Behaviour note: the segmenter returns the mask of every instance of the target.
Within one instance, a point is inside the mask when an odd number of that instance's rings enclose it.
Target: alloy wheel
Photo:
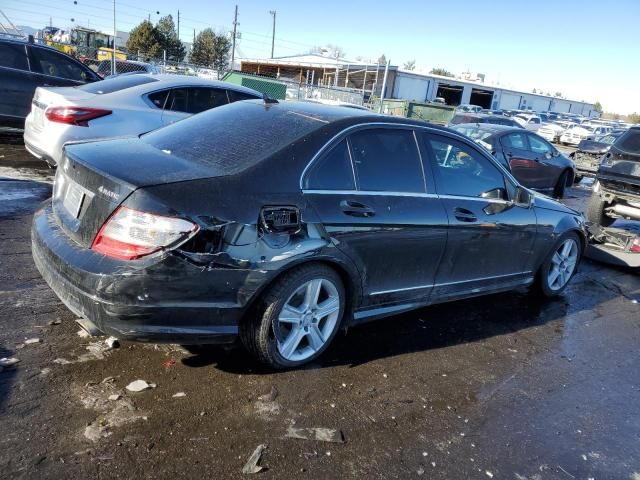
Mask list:
[[[305,360],[312,356],[321,349],[331,337],[337,325],[339,319],[341,300],[337,287],[329,280],[325,278],[316,278],[299,286],[287,300],[282,308],[274,325],[278,351],[283,358],[289,361],[296,362]]]
[[[554,253],[551,259],[547,280],[549,288],[554,291],[562,289],[567,283],[573,274],[577,264],[579,248],[575,240],[570,237],[562,243]]]

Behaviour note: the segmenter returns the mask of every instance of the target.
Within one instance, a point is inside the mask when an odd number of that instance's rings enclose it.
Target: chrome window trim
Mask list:
[[[508,274],[483,277],[473,279],[450,282],[447,282],[435,284],[424,285],[379,291],[370,292],[368,296],[383,295],[381,294],[395,293],[405,291],[428,288],[432,287],[433,288],[451,285],[487,280],[517,276],[522,275],[529,275],[533,273],[532,271],[526,271],[522,272],[519,272]]]
[[[326,195],[330,194],[343,195],[358,195],[381,196],[415,197],[418,198],[439,198],[437,194],[430,193],[408,192],[382,191],[345,190],[334,190],[312,189],[306,189],[302,190],[302,194],[321,194]]]

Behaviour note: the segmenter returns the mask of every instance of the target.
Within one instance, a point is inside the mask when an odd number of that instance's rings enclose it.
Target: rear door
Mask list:
[[[0,42],[0,93],[0,114],[4,119],[5,123],[18,127],[23,121],[30,109],[31,100],[36,87],[33,77],[29,71],[26,45]]]
[[[229,102],[227,95],[226,90],[218,88],[204,87],[182,87],[172,89],[169,97],[167,100],[162,117],[162,123],[166,125],[209,109],[228,104]]]
[[[442,205],[434,193],[433,177],[428,170],[425,174],[414,132],[411,128],[371,126],[358,129],[338,142],[309,168],[303,180],[303,193],[318,215],[337,247],[350,257],[361,271],[366,305],[385,304],[427,299],[432,288],[436,271],[446,243],[447,218]]]
[[[444,255],[436,276],[432,299],[439,301],[505,288],[520,284],[531,277],[530,264],[536,233],[536,217],[533,209],[514,206],[508,201],[515,194],[515,186],[493,162],[473,146],[444,135],[424,134],[423,145],[435,173],[437,193],[445,208],[449,221],[448,238]]]

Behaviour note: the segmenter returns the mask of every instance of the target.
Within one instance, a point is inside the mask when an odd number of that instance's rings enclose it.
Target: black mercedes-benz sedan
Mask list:
[[[273,367],[295,367],[320,356],[340,328],[436,303],[514,289],[535,283],[545,296],[561,294],[577,268],[585,245],[583,216],[557,202],[523,188],[488,152],[457,132],[417,121],[376,115],[355,109],[296,102],[244,101],[211,110],[139,137],[69,145],[55,178],[53,197],[35,213],[32,232],[33,256],[40,273],[65,304],[82,318],[86,328],[129,340],[194,344],[234,341],[238,336],[253,355]]]

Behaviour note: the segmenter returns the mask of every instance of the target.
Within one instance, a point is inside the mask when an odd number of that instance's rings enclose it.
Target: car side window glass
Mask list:
[[[23,45],[4,44],[0,44],[0,67],[5,67],[29,71],[25,49]]]
[[[238,101],[261,98],[261,97],[242,92],[240,92],[232,90],[227,90],[227,93],[229,98],[229,102],[232,103]]]
[[[352,156],[359,190],[368,191],[384,191],[425,193],[425,186],[420,157],[412,130],[375,128],[364,130],[351,134],[350,138]]]
[[[164,90],[162,91],[154,92],[149,94],[147,98],[153,103],[156,108],[162,109],[164,108],[167,97],[170,91],[168,90]]]
[[[326,154],[312,165],[311,170],[306,178],[305,189],[326,190],[355,190],[355,184],[347,142],[344,138]]]
[[[170,97],[165,107],[166,111],[167,110],[182,112],[188,112],[188,93],[187,89],[181,88],[173,89],[172,88]]]
[[[541,139],[532,135],[529,135],[529,140],[530,150],[537,154],[541,154],[552,153],[553,149],[548,143]]]
[[[523,150],[527,150],[528,146],[525,134],[523,133],[513,133],[504,137],[502,140],[503,146]]]
[[[225,90],[221,89],[204,87],[196,87],[194,88],[189,88],[188,111],[186,112],[194,114],[213,108],[227,104],[228,100]]]
[[[87,79],[87,74],[80,65],[58,53],[44,48],[38,48],[30,47],[32,61],[31,65],[32,71],[46,75],[78,81],[83,81]]]
[[[428,141],[435,163],[435,167],[438,177],[438,193],[445,195],[452,195],[470,197],[479,197],[484,193],[498,189],[502,189],[502,198],[507,199],[504,176],[497,167],[481,154],[468,146],[454,140],[442,137],[428,137]]]

